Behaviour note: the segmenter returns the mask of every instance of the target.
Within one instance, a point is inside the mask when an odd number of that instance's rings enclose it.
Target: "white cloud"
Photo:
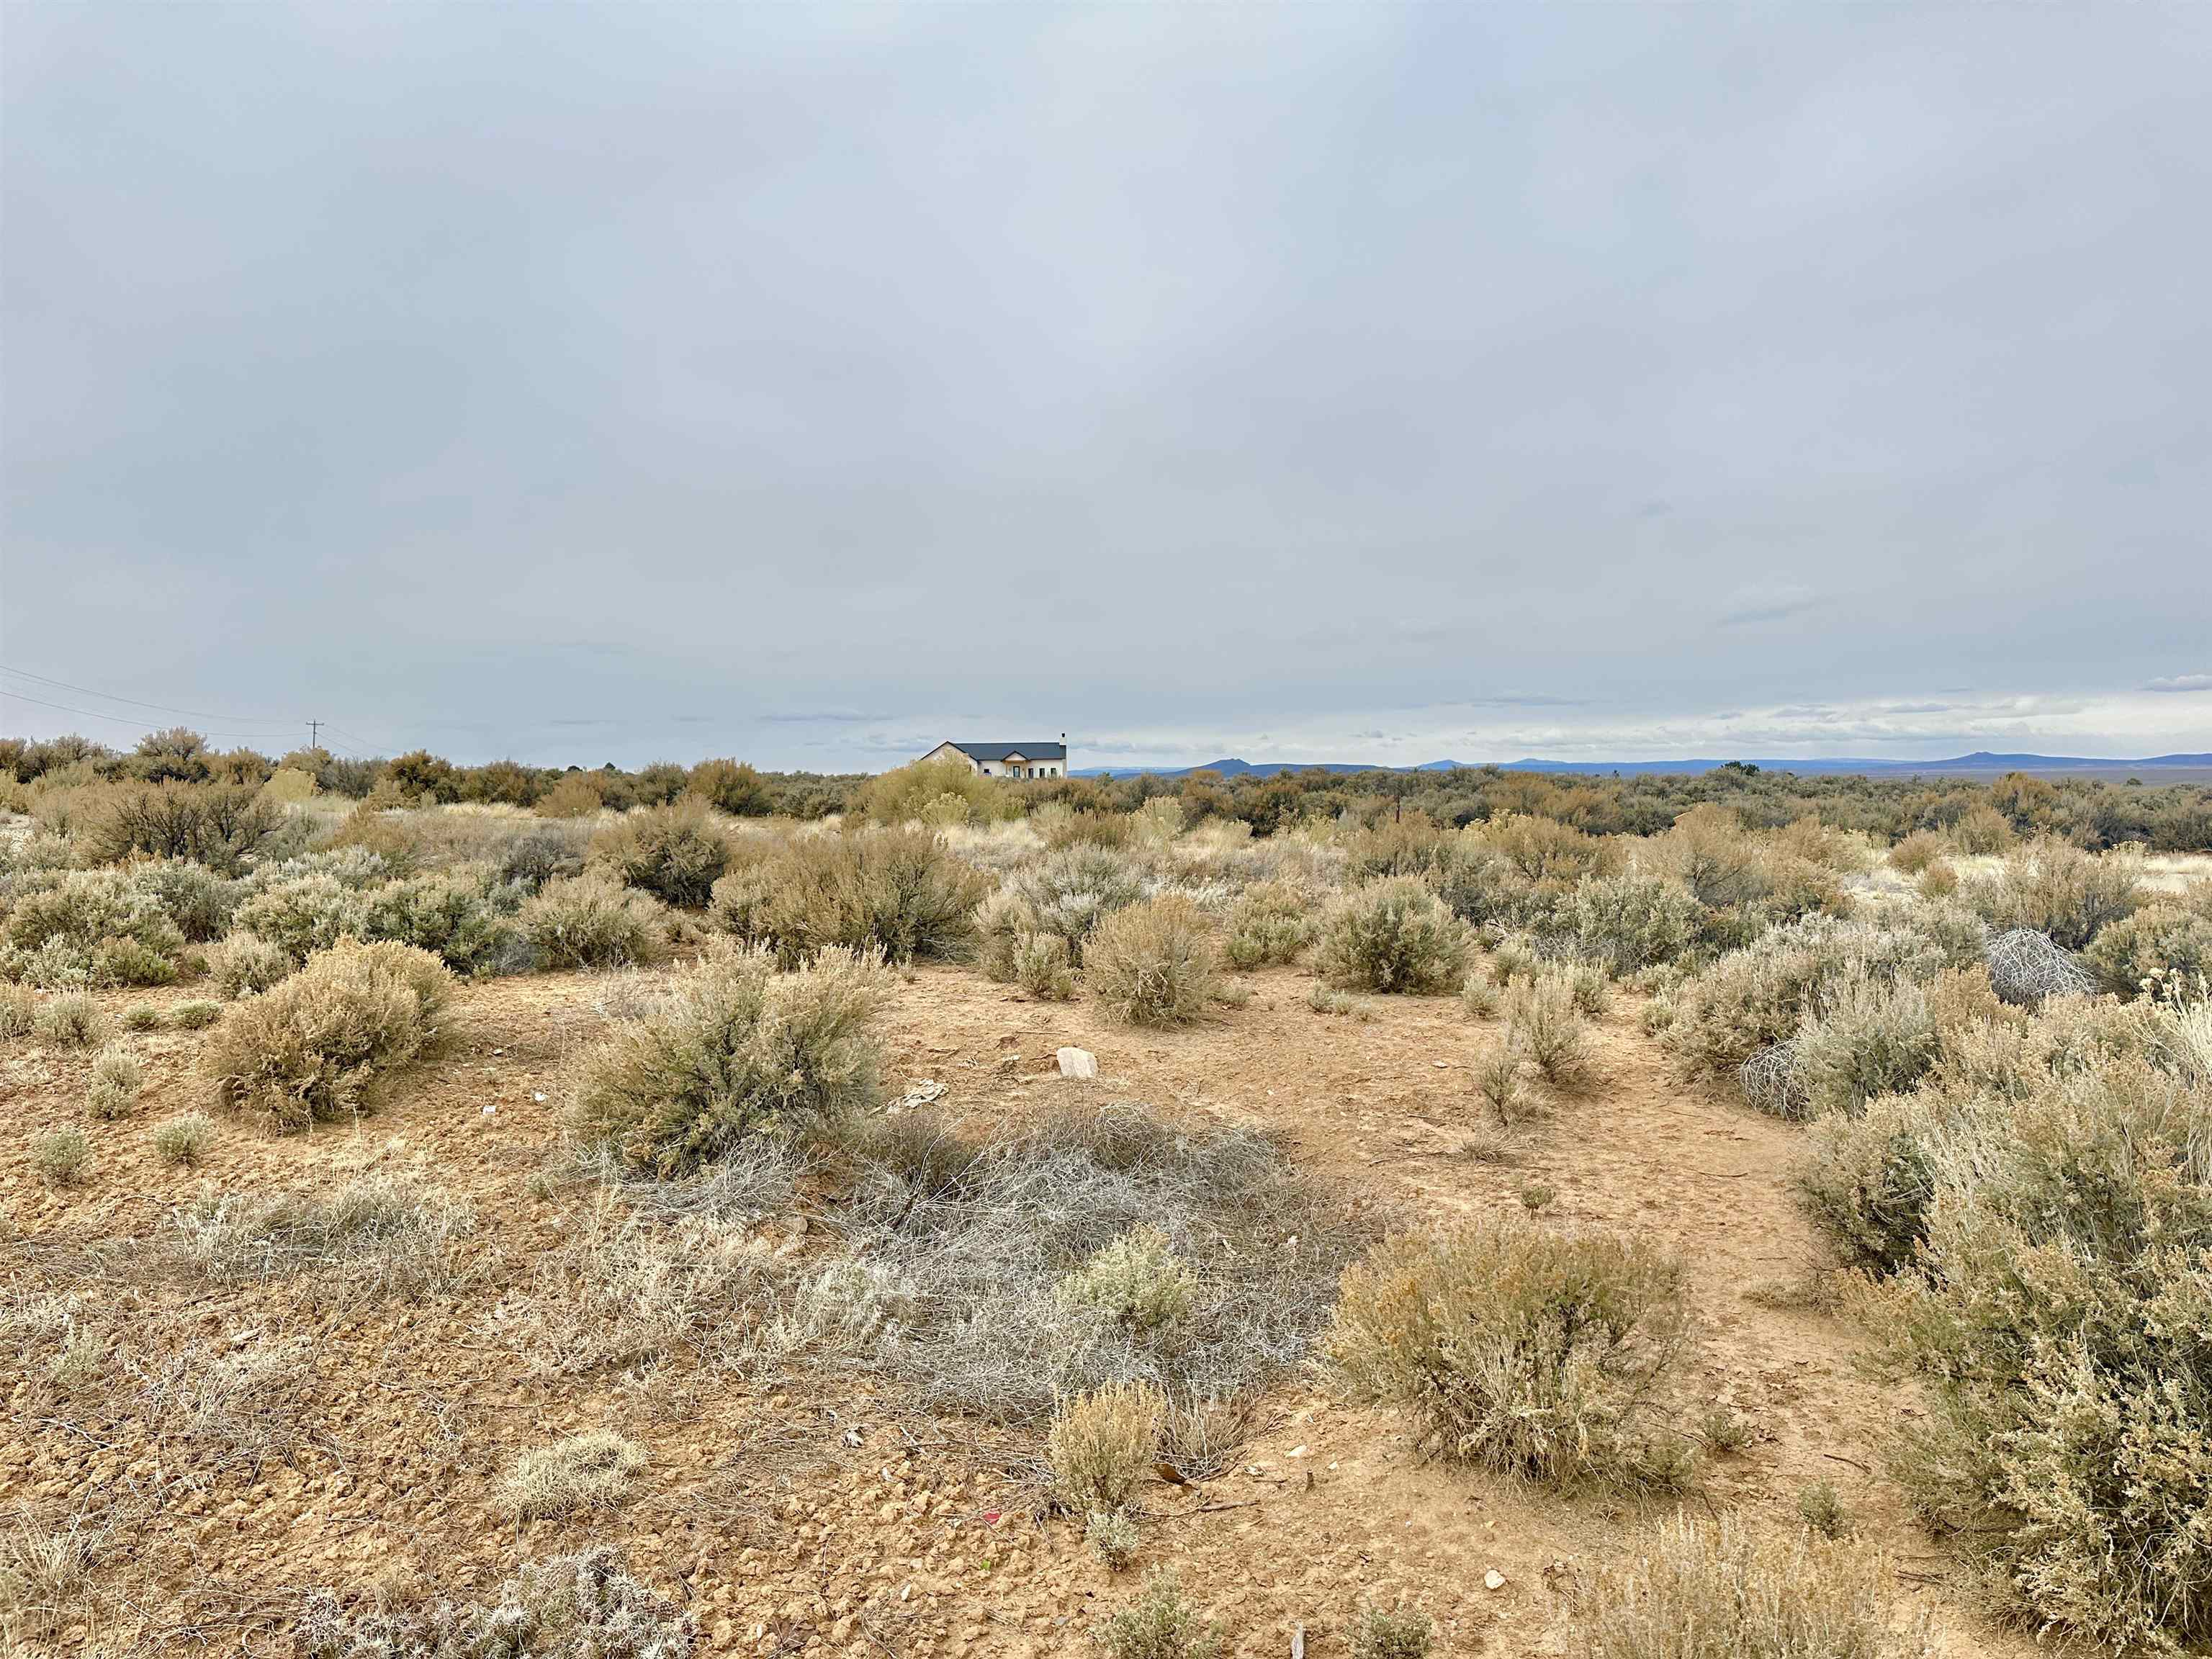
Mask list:
[[[2155,678],[2148,682],[2144,689],[2154,693],[2190,693],[2212,691],[2212,673],[2192,673]]]

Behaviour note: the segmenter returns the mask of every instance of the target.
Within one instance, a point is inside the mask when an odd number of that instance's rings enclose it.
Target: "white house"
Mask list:
[[[920,758],[924,762],[951,757],[967,763],[977,775],[1025,779],[1062,776],[1067,765],[1065,732],[1058,743],[1002,743],[944,742]]]

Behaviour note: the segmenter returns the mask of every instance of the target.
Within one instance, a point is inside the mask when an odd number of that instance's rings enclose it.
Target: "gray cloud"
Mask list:
[[[2212,691],[2212,674],[2198,673],[2160,678],[2148,682],[2144,689],[2155,693],[2190,693]]]
[[[2151,667],[2195,659],[2211,618],[2212,343],[2198,298],[2212,276],[2210,12],[2203,8],[560,8],[142,5],[11,8],[0,153],[0,664],[149,702],[228,710],[274,734],[321,719],[390,746],[559,763],[743,755],[769,765],[878,766],[944,736],[1071,732],[1081,757],[1511,757],[1532,751],[1929,754],[1980,744],[2125,752],[2212,748],[2207,702],[2144,691]],[[156,712],[70,693],[58,711],[0,692],[0,728],[128,738]]]

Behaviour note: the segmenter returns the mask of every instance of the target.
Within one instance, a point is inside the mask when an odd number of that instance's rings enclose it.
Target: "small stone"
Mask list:
[[[1094,1055],[1088,1051],[1079,1048],[1064,1047],[1058,1049],[1056,1055],[1060,1074],[1064,1079],[1080,1080],[1094,1080],[1097,1076],[1097,1063]]]
[[[1486,1589],[1493,1592],[1502,1589],[1505,1585],[1507,1581],[1504,1574],[1493,1567],[1486,1571],[1483,1580]]]

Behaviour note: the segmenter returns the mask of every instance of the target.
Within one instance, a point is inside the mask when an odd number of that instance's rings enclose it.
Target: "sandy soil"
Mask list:
[[[78,1122],[88,1061],[15,1043],[0,1052],[0,1268],[16,1290],[76,1291],[142,1350],[301,1339],[311,1360],[300,1388],[306,1440],[289,1463],[221,1468],[205,1449],[149,1441],[126,1379],[62,1397],[37,1375],[8,1381],[0,1508],[51,1518],[82,1507],[125,1517],[104,1572],[118,1595],[117,1625],[163,1653],[284,1651],[283,1622],[308,1587],[417,1580],[487,1588],[525,1557],[617,1540],[637,1571],[696,1608],[711,1652],[1048,1655],[1091,1650],[1085,1632],[1136,1581],[1098,1565],[1066,1520],[1037,1520],[1024,1469],[1036,1446],[964,1421],[932,1418],[845,1376],[765,1389],[673,1369],[654,1378],[540,1382],[522,1374],[493,1316],[578,1200],[532,1188],[557,1134],[563,1067],[600,1027],[605,980],[559,975],[465,988],[446,1055],[406,1079],[359,1127],[280,1139],[226,1121],[205,1168],[178,1172],[153,1156],[151,1126],[203,1103],[191,1072],[193,1034],[140,1036],[150,1085],[131,1120],[89,1125],[99,1166],[85,1187],[51,1192],[28,1161],[36,1132]],[[1350,1203],[1412,1222],[1472,1213],[1548,1185],[1559,1224],[1637,1231],[1681,1250],[1698,1327],[1684,1391],[1749,1418],[1754,1443],[1706,1463],[1692,1504],[1738,1506],[1790,1525],[1801,1486],[1825,1479],[1899,1564],[1900,1594],[1931,1612],[1946,1652],[2024,1654],[2029,1646],[1977,1625],[1875,1468],[1878,1432],[1914,1403],[1862,1375],[1854,1328],[1803,1304],[1815,1248],[1787,1188],[1797,1130],[1673,1078],[1624,994],[1601,1027],[1596,1085],[1513,1138],[1510,1164],[1483,1163],[1470,1065],[1500,1030],[1445,999],[1367,999],[1363,1019],[1315,1012],[1300,969],[1256,975],[1252,1002],[1196,1030],[1161,1036],[1106,1025],[1089,1005],[1031,1004],[963,969],[932,967],[903,977],[886,1022],[890,1085],[940,1081],[960,1112],[1018,1116],[1058,1088],[1054,1049],[1087,1047],[1115,1091],[1164,1110],[1277,1125],[1313,1175]],[[1142,1561],[1177,1561],[1189,1593],[1231,1625],[1232,1653],[1284,1655],[1302,1625],[1312,1655],[1343,1652],[1342,1626],[1362,1600],[1407,1596],[1429,1608],[1451,1654],[1559,1652],[1558,1610],[1577,1573],[1602,1571],[1645,1517],[1624,1503],[1571,1498],[1417,1460],[1402,1420],[1344,1407],[1308,1382],[1268,1397],[1238,1473],[1201,1487],[1155,1486]],[[372,1163],[415,1165],[478,1207],[477,1272],[463,1289],[419,1302],[372,1302],[304,1282],[212,1290],[164,1268],[144,1249],[198,1187],[313,1188]],[[652,1453],[637,1498],[614,1513],[514,1527],[489,1507],[490,1480],[504,1459],[555,1434],[614,1426]]]

